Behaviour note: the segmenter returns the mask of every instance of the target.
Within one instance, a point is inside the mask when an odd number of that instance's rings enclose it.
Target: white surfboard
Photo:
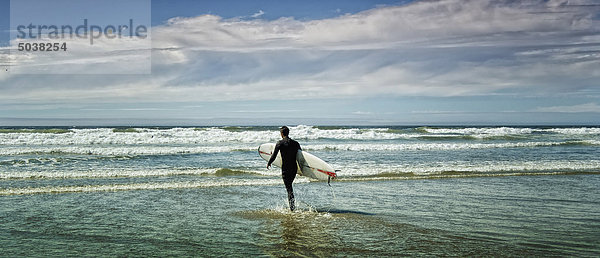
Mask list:
[[[336,172],[329,164],[317,157],[305,151],[299,150],[296,159],[298,167],[298,171],[297,174],[303,176],[319,180],[328,180],[337,176]],[[275,147],[275,143],[265,143],[260,145],[258,149],[259,154],[262,158],[268,162],[272,155]],[[281,167],[282,163],[281,158],[281,154],[277,152],[277,156],[272,165],[276,166]]]

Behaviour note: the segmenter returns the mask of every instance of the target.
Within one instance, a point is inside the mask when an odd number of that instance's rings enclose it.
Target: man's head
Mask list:
[[[289,134],[289,128],[286,126],[282,126],[280,129],[281,136],[283,137],[287,137]]]

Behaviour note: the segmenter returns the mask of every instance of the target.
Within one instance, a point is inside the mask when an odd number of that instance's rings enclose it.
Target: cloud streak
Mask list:
[[[234,18],[224,19],[216,15],[174,18],[152,29],[152,76],[117,76],[74,78],[39,76],[23,77],[0,72],[0,81],[5,94],[0,95],[2,101],[38,101],[42,99],[61,101],[102,101],[108,99],[129,101],[265,100],[279,98],[336,98],[374,96],[442,96],[516,95],[526,96],[575,92],[598,92],[600,77],[600,43],[598,14],[600,7],[592,1],[475,1],[443,0],[439,1],[418,1],[408,5],[381,7],[354,14],[347,14],[329,19],[302,21],[287,17],[271,20]],[[102,59],[104,65],[127,68],[120,52]],[[81,69],[95,67],[89,60],[70,60],[79,63]],[[0,59],[7,60],[8,56],[0,51]],[[260,11],[252,16],[258,18],[265,13]]]
[[[257,18],[265,14],[266,13],[262,10],[257,11],[259,12],[253,14],[253,15],[250,16],[253,18]]]
[[[600,113],[600,107],[597,103],[591,102],[593,103],[588,103],[576,105],[566,106],[559,106],[543,107],[539,107],[533,111],[536,112],[544,112],[567,113]]]

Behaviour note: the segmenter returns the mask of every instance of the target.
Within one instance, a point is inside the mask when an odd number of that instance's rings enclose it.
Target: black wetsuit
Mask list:
[[[273,153],[268,163],[269,166],[275,159],[279,151],[281,152],[282,164],[282,177],[287,191],[290,208],[293,211],[295,207],[294,202],[294,197],[293,193],[292,184],[297,172],[297,168],[296,157],[298,150],[302,150],[298,142],[289,138],[290,137],[286,137],[281,140],[277,142]]]

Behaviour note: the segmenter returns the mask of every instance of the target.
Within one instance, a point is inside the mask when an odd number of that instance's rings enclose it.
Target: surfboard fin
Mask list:
[[[332,176],[328,176],[328,185],[331,186],[330,183],[331,178],[332,180]],[[336,176],[337,174],[338,173],[342,171],[340,170],[335,170]]]

